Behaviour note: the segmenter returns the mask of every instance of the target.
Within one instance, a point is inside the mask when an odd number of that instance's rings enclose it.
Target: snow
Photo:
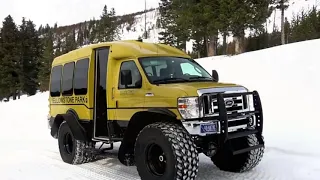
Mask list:
[[[129,40],[138,39],[140,35],[140,37],[144,38],[143,33],[144,35],[145,29],[145,21],[146,23],[146,27],[148,34],[148,41],[153,42],[158,42],[159,35],[160,31],[161,30],[156,27],[157,20],[160,15],[159,16],[159,12],[156,8],[155,10],[150,11],[145,14],[143,14],[135,16],[135,22],[132,26],[131,30],[129,31],[126,30],[126,26],[125,25],[121,31],[122,32],[124,32],[121,35],[121,40]]]
[[[287,150],[291,152],[303,152],[320,156],[319,145],[314,142],[319,142],[317,135],[319,135],[317,130],[320,123],[314,114],[318,109],[318,104],[320,97],[316,95],[320,88],[320,81],[316,78],[320,77],[319,67],[320,64],[317,59],[318,55],[317,46],[320,45],[320,40],[315,40],[292,44],[244,54],[232,57],[219,56],[219,57],[199,59],[198,62],[210,72],[213,68],[220,72],[220,81],[230,82],[234,82],[245,86],[252,90],[258,90],[261,94],[262,101],[264,109],[266,143],[269,147],[273,147],[277,149],[282,146]],[[303,146],[300,146],[301,142],[303,142]],[[300,132],[304,132],[302,136]]]
[[[209,71],[217,68],[222,82],[232,82],[246,86],[251,90],[258,90],[261,96],[264,110],[264,133],[266,144],[266,151],[261,163],[252,171],[240,174],[220,171],[206,156],[200,154],[200,167],[197,179],[205,180],[218,179],[224,180],[237,179],[260,180],[271,179],[293,179],[316,180],[320,174],[319,130],[319,119],[316,114],[320,99],[316,93],[320,91],[319,71],[318,48],[320,44],[320,40],[313,40],[272,48],[231,57],[225,56],[206,58],[196,60]],[[135,167],[128,167],[121,165],[117,158],[117,150],[119,144],[115,145],[116,149],[112,151],[102,159],[95,162],[75,166],[64,163],[59,156],[57,140],[53,139],[47,126],[48,101],[48,91],[31,97],[22,96],[20,100],[0,104],[0,141],[1,145],[0,152],[0,176],[2,180],[35,180],[39,179],[55,180],[59,179],[78,180],[122,179],[127,180],[140,179]]]

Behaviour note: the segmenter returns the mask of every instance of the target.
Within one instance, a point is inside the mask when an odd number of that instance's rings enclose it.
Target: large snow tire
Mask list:
[[[221,170],[231,172],[238,172],[240,173],[252,170],[254,168],[259,164],[263,156],[264,152],[264,147],[252,150],[245,153],[240,154],[236,155],[232,155],[232,153],[228,146],[225,146],[225,148],[220,148],[217,152],[211,159],[216,166]],[[256,135],[249,135],[249,136],[241,138],[234,139],[230,142],[235,149],[244,148],[242,149],[252,146],[260,144]]]
[[[195,180],[198,172],[199,157],[196,146],[188,132],[180,125],[167,122],[159,122],[146,126],[140,133],[137,138],[135,146],[135,160],[138,172],[142,180],[187,180]]]
[[[95,155],[94,155],[92,150],[95,148],[95,143],[91,141],[84,141],[76,140],[73,135],[67,123],[63,122],[60,126],[59,128],[58,135],[58,139],[59,149],[60,155],[63,161],[69,164],[81,164],[90,162],[94,160],[95,159]]]

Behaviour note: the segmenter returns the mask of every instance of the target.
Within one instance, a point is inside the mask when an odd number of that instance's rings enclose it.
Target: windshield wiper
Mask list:
[[[193,80],[200,80],[201,79],[206,80],[210,80],[211,82],[212,79],[208,77],[198,76],[194,77],[191,77],[188,79]]]
[[[158,83],[165,82],[163,83],[170,82],[181,82],[179,81],[185,82],[189,82],[190,80],[189,79],[179,78],[166,78],[162,79],[154,80],[153,83]]]

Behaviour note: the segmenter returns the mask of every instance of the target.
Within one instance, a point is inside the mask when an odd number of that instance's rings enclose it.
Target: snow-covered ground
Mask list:
[[[214,179],[227,180],[238,180],[242,179],[251,180],[279,179],[290,180],[315,180],[320,178],[320,144],[318,128],[320,124],[317,112],[319,106],[320,98],[317,93],[320,92],[320,70],[320,62],[318,58],[318,48],[320,44],[320,40],[313,40],[244,54],[232,57],[216,57],[196,60],[208,70],[217,69],[220,74],[221,81],[234,82],[246,86],[252,90],[257,89],[261,95],[265,116],[264,134],[266,143],[266,152],[262,161],[257,168],[250,172],[241,174],[224,172],[217,169],[206,156],[201,155],[198,180],[210,180]],[[77,180],[140,179],[135,167],[127,167],[120,164],[116,156],[116,150],[111,152],[104,159],[91,163],[75,166],[63,163],[59,155],[57,141],[50,136],[47,126],[46,118],[48,111],[48,93],[41,93],[31,97],[23,96],[21,100],[14,101],[7,103],[0,103],[0,180],[65,180]]]

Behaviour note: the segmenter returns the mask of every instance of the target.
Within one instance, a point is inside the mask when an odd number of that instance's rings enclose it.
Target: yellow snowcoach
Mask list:
[[[114,142],[121,142],[118,154],[119,161],[125,165],[136,165],[139,175],[143,180],[160,179],[166,180],[183,179],[195,179],[198,173],[199,153],[203,153],[212,159],[213,163],[223,171],[242,172],[253,169],[260,161],[264,153],[263,126],[263,116],[261,102],[257,91],[250,91],[241,85],[220,83],[218,74],[214,69],[211,75],[194,60],[182,51],[164,44],[148,43],[132,40],[94,44],[75,50],[54,59],[52,66],[50,82],[50,109],[48,122],[50,126],[52,136],[58,139],[60,154],[63,161],[72,164],[79,164],[93,161],[101,151],[95,147],[97,142],[102,142],[110,145],[111,150]]]

